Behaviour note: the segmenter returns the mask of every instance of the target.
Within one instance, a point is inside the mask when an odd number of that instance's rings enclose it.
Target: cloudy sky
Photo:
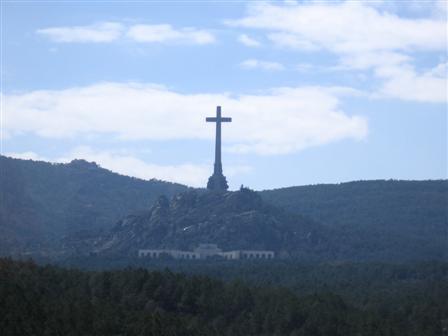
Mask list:
[[[205,117],[214,115],[217,105],[222,105],[223,115],[234,118],[232,123],[223,125],[223,166],[232,190],[243,184],[256,189],[368,179],[430,179],[447,178],[447,3],[443,1],[274,1],[270,2],[134,1],[2,1],[2,75],[1,154],[9,156],[64,163],[78,157],[94,162],[113,171],[146,179],[155,178],[203,187],[212,171],[214,143],[214,125],[205,122]]]

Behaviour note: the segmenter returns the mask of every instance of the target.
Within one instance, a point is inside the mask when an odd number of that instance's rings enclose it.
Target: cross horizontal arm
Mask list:
[[[232,118],[228,117],[225,117],[221,118],[221,121],[224,122],[231,122],[232,120]]]
[[[217,120],[217,118],[215,117],[207,117],[206,120],[206,122],[216,122]]]

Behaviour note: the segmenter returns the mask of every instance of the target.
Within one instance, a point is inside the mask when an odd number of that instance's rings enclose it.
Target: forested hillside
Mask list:
[[[260,194],[267,201],[291,212],[307,216],[332,229],[332,235],[345,254],[375,260],[443,259],[448,258],[448,180],[424,181],[409,181],[379,180],[377,181],[363,181],[335,184],[328,184],[294,187],[264,191]]]
[[[363,308],[379,304],[377,298],[388,293],[384,300],[392,302],[400,300],[409,293],[430,289],[437,282],[448,284],[448,262],[439,261],[400,263],[368,262],[357,263],[351,262],[305,262],[292,259],[276,259],[268,261],[258,260],[240,260],[236,261],[218,260],[206,260],[196,261],[165,259],[153,259],[107,256],[95,256],[93,257],[75,257],[59,261],[58,265],[65,267],[78,268],[89,270],[107,270],[122,269],[126,267],[141,268],[156,271],[161,271],[168,269],[174,272],[192,275],[204,275],[225,281],[242,280],[247,283],[259,286],[275,285],[289,288],[299,295],[330,291],[341,296],[350,303]]]
[[[0,329],[3,335],[228,335],[243,335],[372,336],[440,336],[446,327],[448,314],[447,285],[436,269],[431,282],[424,283],[414,291],[408,292],[397,302],[389,301],[390,293],[371,292],[365,283],[365,293],[378,303],[369,307],[349,303],[341,296],[328,291],[321,291],[310,294],[298,294],[289,289],[272,286],[254,286],[240,281],[224,282],[203,276],[188,276],[165,271],[161,272],[136,269],[96,272],[63,269],[52,266],[41,267],[29,262],[16,262],[6,259],[0,259]]]
[[[45,249],[45,243],[61,236],[80,230],[96,230],[104,228],[109,228],[121,218],[130,213],[146,209],[161,195],[171,196],[187,189],[185,186],[156,180],[146,181],[113,173],[96,165],[82,160],[75,160],[68,164],[53,164],[41,161],[21,160],[0,156],[0,254],[9,254],[15,251],[23,251],[26,245],[28,250],[35,248]]]
[[[54,164],[43,162],[13,159],[0,156],[0,254],[7,255],[38,252],[45,255],[54,253],[56,243],[82,242],[85,237],[101,237],[129,215],[137,216],[147,214],[161,194],[167,197],[166,203],[179,207],[169,209],[169,220],[157,222],[155,217],[162,218],[163,212],[150,220],[152,224],[143,231],[149,242],[157,240],[159,236],[151,233],[158,222],[161,230],[167,233],[159,246],[181,246],[191,249],[193,245],[204,239],[226,238],[216,242],[228,246],[250,246],[251,237],[263,237],[264,244],[259,244],[260,239],[254,239],[254,248],[273,248],[285,251],[291,249],[287,246],[279,246],[279,241],[292,241],[292,232],[309,235],[305,241],[293,245],[297,251],[311,243],[318,247],[320,256],[325,255],[326,260],[379,261],[433,260],[447,260],[448,196],[448,181],[362,181],[338,184],[295,187],[259,192],[263,200],[259,204],[266,202],[287,211],[279,217],[280,210],[270,210],[264,205],[260,208],[253,207],[255,197],[239,198],[237,192],[228,200],[237,200],[240,204],[219,203],[218,207],[227,211],[216,218],[204,221],[207,204],[201,204],[202,200],[207,201],[210,197],[197,197],[198,203],[188,205],[188,193],[176,200],[172,197],[188,190],[185,186],[156,180],[146,181],[120,175],[83,160],[75,160],[68,164]],[[282,233],[280,227],[288,228]],[[272,243],[266,240],[272,236]],[[312,230],[309,223],[315,226]]]

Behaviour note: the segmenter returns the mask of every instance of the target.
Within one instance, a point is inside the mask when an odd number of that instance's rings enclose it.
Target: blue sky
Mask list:
[[[214,115],[217,104],[222,106],[223,115],[233,117],[233,123],[223,125],[223,168],[233,190],[243,184],[256,189],[368,179],[430,179],[447,178],[447,71],[446,1],[310,1],[240,2],[162,1],[158,2],[2,1],[2,154],[14,157],[59,162],[83,158],[120,173],[147,179],[154,178],[178,182],[193,186],[204,186],[213,169],[214,126],[205,122],[205,117]]]

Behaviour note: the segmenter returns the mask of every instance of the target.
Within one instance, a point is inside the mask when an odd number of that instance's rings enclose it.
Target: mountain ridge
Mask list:
[[[0,254],[8,254],[15,251],[21,252],[25,249],[42,249],[47,242],[80,230],[98,230],[107,229],[118,220],[131,212],[142,210],[148,207],[162,194],[171,196],[189,188],[179,184],[155,180],[146,181],[117,174],[100,167],[95,163],[90,163],[84,160],[74,160],[67,164],[57,164],[39,161],[16,159],[0,156],[0,233]]]
[[[117,223],[130,214],[146,213],[162,194],[167,200],[181,193],[191,191],[203,194],[203,189],[193,189],[180,185],[156,180],[146,181],[116,174],[84,160],[76,160],[69,164],[54,164],[42,162],[7,158],[2,156],[0,160],[0,254],[6,255],[42,253],[51,253],[56,241],[70,242],[70,238],[79,241],[94,236],[104,236]],[[261,202],[283,209],[292,216],[300,216],[319,224],[320,229],[332,244],[332,248],[337,247],[336,254],[343,259],[358,260],[409,260],[448,259],[446,248],[448,220],[447,208],[448,202],[448,180],[411,181],[383,180],[374,180],[292,187],[257,192],[261,197]]]

